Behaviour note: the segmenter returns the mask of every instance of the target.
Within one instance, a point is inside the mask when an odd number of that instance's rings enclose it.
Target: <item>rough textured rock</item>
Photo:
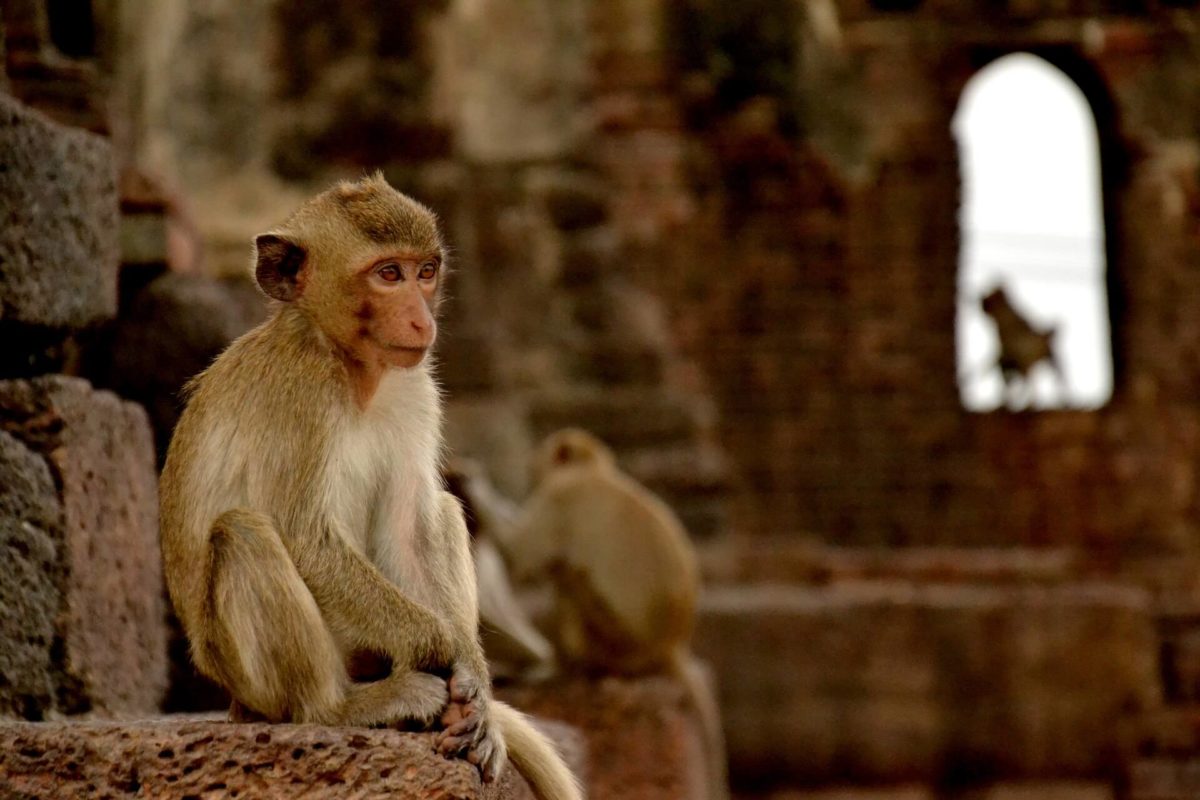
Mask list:
[[[62,526],[63,511],[50,471],[43,460],[10,435],[0,431],[0,554],[6,566],[0,584],[0,714],[39,719],[53,704],[54,684],[51,678],[51,650],[54,643],[56,617],[61,605],[61,568],[58,555]]]
[[[55,482],[63,510],[63,525],[58,548],[64,605],[56,624],[61,645],[52,648],[59,707],[62,711],[146,712],[156,710],[166,681],[166,642],[161,567],[157,539],[157,485],[149,427],[142,409],[107,392],[94,391],[85,380],[54,376],[35,380],[0,382],[0,430],[5,430],[45,458]]]
[[[776,585],[709,589],[704,598],[695,647],[717,672],[733,778],[814,783],[838,781],[947,781],[1108,775],[1128,740],[1122,726],[1139,710],[1158,706],[1157,641],[1145,594],[1109,584],[1056,587],[982,587],[880,582],[805,588]]]
[[[458,800],[526,800],[533,797],[524,781],[510,768],[498,784],[482,787],[476,768],[462,760],[448,760],[434,753],[432,735],[370,729],[288,725],[244,725],[208,721],[170,719],[124,723],[0,723],[0,795],[39,798],[137,796],[164,798],[354,798],[360,800],[375,798]],[[553,736],[571,738],[571,733],[556,725]]]
[[[585,734],[588,761],[586,790],[590,798],[609,800],[678,800],[685,798],[700,800],[705,797],[703,747],[700,730],[694,716],[688,710],[682,686],[670,678],[655,677],[634,680],[609,678],[599,680],[569,679],[526,687],[510,687],[500,690],[497,696],[537,716],[567,722]]]
[[[48,327],[77,328],[114,315],[116,308],[118,258],[118,206],[111,146],[101,137],[59,125],[8,97],[0,97],[0,319]]]

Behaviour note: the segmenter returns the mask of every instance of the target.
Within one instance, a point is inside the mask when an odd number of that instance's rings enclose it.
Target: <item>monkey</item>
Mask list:
[[[478,586],[480,628],[485,650],[493,666],[493,679],[506,676],[536,681],[554,674],[554,647],[534,625],[515,594],[500,543],[509,540],[519,511],[515,503],[500,494],[489,480],[483,466],[469,458],[454,457],[442,471],[449,490],[461,501],[472,542]]]
[[[995,323],[999,344],[997,365],[1000,369],[1010,407],[1020,402],[1019,394],[1023,394],[1026,406],[1032,399],[1031,371],[1038,363],[1046,363],[1054,374],[1061,396],[1065,397],[1067,388],[1064,372],[1051,344],[1057,333],[1057,328],[1039,330],[1026,320],[1012,304],[1003,286],[998,286],[980,299],[981,308]]]
[[[714,799],[728,796],[724,742],[718,708],[704,674],[689,650],[700,584],[697,557],[682,523],[664,502],[619,469],[611,450],[591,434],[571,427],[549,435],[536,451],[533,481],[535,487],[505,548],[515,579],[547,578],[557,590],[551,637],[563,667],[590,674],[632,676],[660,673],[672,674],[682,682],[701,725],[705,742],[708,795]]]
[[[378,174],[337,184],[301,205],[284,223],[254,238],[254,278],[272,306],[267,321],[233,342],[187,389],[187,403],[169,446],[160,485],[161,543],[169,594],[181,620],[197,668],[231,692],[231,718],[350,726],[443,725],[434,738],[438,752],[476,764],[485,783],[495,780],[509,759],[543,800],[581,799],[576,780],[548,740],[519,712],[492,699],[486,661],[479,642],[475,577],[461,507],[440,483],[441,403],[430,361],[447,255],[436,218],[428,208],[394,189]]]

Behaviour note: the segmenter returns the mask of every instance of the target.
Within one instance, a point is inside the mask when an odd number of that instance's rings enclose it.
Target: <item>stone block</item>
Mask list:
[[[116,312],[118,259],[118,207],[113,159],[109,143],[99,136],[60,125],[8,97],[0,96],[0,249],[0,320],[56,328],[79,328],[111,316]]]
[[[599,680],[561,679],[532,686],[505,687],[498,690],[498,697],[542,718],[562,721],[580,730],[585,738],[588,761],[586,787],[588,797],[609,800],[701,800],[706,796],[703,739],[698,722],[688,707],[683,686],[669,677],[656,677],[637,679],[604,678]]]
[[[781,780],[807,784],[829,782],[959,781],[968,776],[1003,779],[1106,776],[1128,740],[1126,726],[1138,712],[1158,706],[1157,641],[1146,595],[1139,591],[1114,585],[1072,585],[1056,587],[922,585],[895,581],[814,588],[768,585],[709,589],[704,598],[694,647],[716,670],[733,780]]]
[[[55,622],[61,603],[61,567],[58,556],[63,511],[51,474],[44,460],[7,433],[0,431],[0,547],[6,567],[4,577],[0,579],[0,715],[39,719],[53,706],[54,686],[51,655],[55,634]]]
[[[157,538],[157,485],[150,429],[143,409],[108,392],[94,391],[85,380],[55,376],[28,381],[0,381],[0,427],[44,458],[54,481],[62,508],[62,527],[56,545],[63,603],[56,619],[56,644],[51,649],[59,710],[70,713],[93,709],[109,713],[144,713],[156,710],[166,682],[166,640],[162,574]]]
[[[508,769],[498,783],[483,787],[476,768],[462,759],[447,760],[434,752],[431,734],[404,733],[388,730],[291,725],[243,724],[171,718],[123,723],[0,723],[0,795],[35,798],[137,796],[164,798],[292,797],[471,800],[529,800],[533,794],[514,769]]]

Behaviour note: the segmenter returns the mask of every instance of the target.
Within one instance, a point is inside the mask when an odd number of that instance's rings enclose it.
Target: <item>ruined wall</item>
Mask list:
[[[643,4],[660,18],[659,36],[636,41],[603,9],[596,28],[608,80],[598,107],[626,109],[605,127],[608,174],[620,188],[618,219],[639,244],[637,272],[654,276],[655,288],[670,304],[678,341],[703,364],[719,404],[724,442],[738,469],[737,529],[750,533],[806,532],[843,544],[1085,544],[1095,552],[1141,553],[1196,545],[1197,352],[1200,336],[1190,275],[1197,258],[1194,210],[1197,147],[1195,14],[1152,3],[837,3],[753,4],[733,12],[699,0]],[[998,56],[1019,50],[1037,53],[1073,78],[1091,102],[1100,132],[1116,384],[1112,402],[1099,411],[967,414],[959,403],[954,353],[959,187],[957,148],[949,128],[963,88],[975,72]]]

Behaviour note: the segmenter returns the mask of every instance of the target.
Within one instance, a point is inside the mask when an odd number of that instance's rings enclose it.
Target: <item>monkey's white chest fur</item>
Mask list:
[[[440,437],[440,414],[436,387],[426,370],[393,370],[386,374],[366,411],[344,421],[333,436],[326,476],[332,505],[332,515],[349,543],[378,567],[385,576],[405,589],[415,600],[426,600],[429,589],[423,564],[423,543],[436,509],[424,507],[437,496]]]

